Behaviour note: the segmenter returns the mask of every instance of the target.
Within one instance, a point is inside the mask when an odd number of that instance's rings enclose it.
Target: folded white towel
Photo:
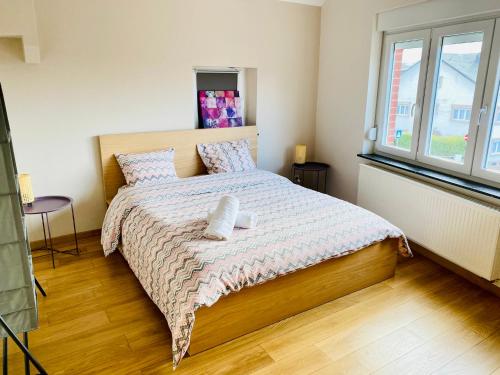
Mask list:
[[[254,212],[243,211],[239,211],[239,212],[236,219],[235,226],[235,227],[245,229],[251,229],[256,227],[258,218],[257,214],[253,213]],[[207,222],[210,223],[212,219],[215,210],[211,209],[208,211],[207,218]]]
[[[206,237],[211,239],[226,240],[230,237],[234,228],[239,209],[239,200],[233,196],[223,196],[220,200],[216,209],[213,214],[208,226],[204,232]]]

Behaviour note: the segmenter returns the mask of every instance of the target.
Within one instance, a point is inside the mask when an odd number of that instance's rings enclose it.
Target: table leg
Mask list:
[[[26,375],[30,375],[30,363],[29,358],[27,354],[25,354],[24,357],[25,373]],[[23,334],[24,344],[27,349],[29,348],[28,345],[28,332],[23,332]]]
[[[74,232],[74,237],[77,254],[80,255],[78,243],[77,237],[76,226],[75,220],[74,211],[73,203],[71,203],[71,208],[73,224]]]
[[[327,191],[327,186],[328,174],[328,170],[325,170],[325,174],[324,187],[324,192],[326,195]]]
[[[300,178],[297,174],[297,170],[296,170],[295,166],[292,166],[292,177],[291,179],[293,183],[297,184],[301,184]]]
[[[54,254],[54,250],[52,242],[50,227],[49,219],[48,217],[48,213],[45,213],[45,218],[46,216],[48,234],[50,247],[51,252],[52,262],[53,268],[55,268]]]
[[[45,223],[43,214],[42,212],[41,216],[43,231],[44,235],[45,249],[49,250],[48,249],[48,245],[47,241],[46,232]]]

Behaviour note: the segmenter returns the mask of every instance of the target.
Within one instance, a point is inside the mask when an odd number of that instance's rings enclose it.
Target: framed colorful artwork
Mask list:
[[[241,109],[241,99],[238,90],[202,90],[198,92],[198,102],[200,127],[207,128],[215,128],[238,127],[243,125]]]

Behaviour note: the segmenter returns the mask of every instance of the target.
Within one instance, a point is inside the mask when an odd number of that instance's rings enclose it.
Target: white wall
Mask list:
[[[0,40],[0,80],[3,86],[19,170],[32,174],[35,195],[62,194],[75,197],[78,231],[100,228],[105,210],[100,173],[97,134],[193,128],[192,66],[233,66],[254,67],[258,69],[258,86],[257,121],[260,132],[259,167],[273,171],[288,173],[294,144],[306,143],[313,149],[317,88],[320,16],[320,8],[267,0],[106,0],[36,0],[35,4],[41,51],[41,63],[36,65],[26,64],[22,61],[22,51],[16,42]],[[56,214],[53,223],[53,232],[57,235],[71,232],[71,225],[66,215]],[[31,239],[38,239],[42,235],[37,220],[30,221]]]
[[[316,158],[331,165],[329,176],[329,193],[352,202],[356,202],[358,173],[358,160],[356,156],[368,144],[365,140],[365,130],[373,124],[372,118],[373,104],[366,101],[368,96],[373,96],[376,83],[368,79],[378,74],[376,57],[371,52],[376,24],[376,14],[385,10],[418,2],[418,0],[327,0],[322,9],[321,24],[321,43],[318,94],[318,101],[315,150]]]

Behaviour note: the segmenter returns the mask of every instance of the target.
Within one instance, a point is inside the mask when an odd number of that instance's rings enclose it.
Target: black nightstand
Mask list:
[[[313,190],[320,192],[326,193],[327,176],[327,172],[329,168],[328,164],[317,162],[307,162],[304,164],[300,164],[294,163],[292,167],[292,180],[294,183]]]

